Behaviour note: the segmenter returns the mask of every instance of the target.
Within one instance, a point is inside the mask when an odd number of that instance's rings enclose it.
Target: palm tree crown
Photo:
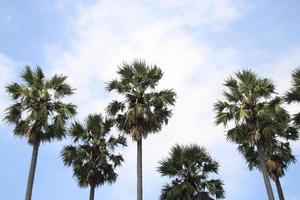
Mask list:
[[[106,183],[112,183],[116,181],[117,175],[115,171],[116,167],[121,165],[123,159],[122,155],[113,153],[118,146],[126,146],[126,139],[122,136],[115,137],[110,134],[111,129],[113,126],[113,120],[108,118],[104,119],[101,114],[88,115],[84,124],[76,122],[71,125],[69,133],[73,139],[74,145],[65,146],[61,154],[63,161],[66,166],[73,166],[73,173],[81,187],[97,187]]]
[[[282,106],[282,102],[280,98],[275,96],[275,89],[273,83],[268,79],[262,78],[258,78],[256,74],[249,70],[243,70],[236,73],[236,78],[232,77],[226,80],[224,85],[228,87],[228,91],[224,91],[225,101],[218,100],[214,107],[216,114],[216,124],[222,124],[226,126],[231,120],[233,128],[228,131],[227,136],[229,140],[238,144],[248,143],[249,145],[254,146],[258,144],[263,145],[269,140],[272,140],[275,136],[286,137],[293,137],[289,131],[284,131],[287,127],[290,119],[287,111]]]
[[[27,137],[30,144],[34,144],[37,140],[43,142],[47,141],[49,142],[53,139],[62,139],[65,135],[66,121],[76,114],[76,106],[70,103],[67,104],[60,101],[65,97],[69,96],[73,94],[73,90],[65,81],[67,77],[62,75],[55,75],[49,80],[45,79],[44,73],[40,67],[37,67],[35,71],[32,71],[28,65],[23,72],[22,76],[23,84],[15,83],[8,85],[6,89],[14,103],[6,109],[5,120],[10,124],[14,125],[14,135],[23,137]]]
[[[158,169],[162,176],[167,176],[173,179],[172,180],[171,184],[167,184],[163,187],[161,197],[159,197],[163,200],[206,200],[221,199],[225,198],[225,193],[223,187],[223,182],[219,179],[213,179],[209,178],[210,173],[218,173],[219,164],[210,157],[205,149],[196,145],[192,145],[186,146],[175,145],[171,150],[170,156],[160,161],[160,165]]]
[[[218,100],[214,107],[216,114],[216,124],[223,124],[225,127],[230,121],[233,128],[227,131],[227,138],[231,141],[239,145],[247,145],[257,150],[260,164],[269,200],[274,200],[274,197],[266,166],[266,149],[268,144],[276,137],[289,137],[281,130],[289,121],[289,115],[281,106],[282,103],[280,98],[275,96],[275,86],[270,79],[258,77],[255,73],[250,70],[241,70],[236,73],[225,81],[225,85],[228,90],[224,92],[225,101]]]
[[[116,91],[125,97],[124,101],[113,101],[108,107],[108,113],[116,117],[117,126],[122,131],[131,135],[131,137],[135,140],[145,137],[150,133],[158,132],[164,123],[167,123],[172,113],[168,106],[170,105],[174,105],[176,93],[172,90],[166,90],[156,91],[155,88],[163,75],[162,71],[156,66],[148,66],[143,60],[135,60],[130,64],[124,62],[117,72],[121,77],[108,83],[107,88],[108,91]]]

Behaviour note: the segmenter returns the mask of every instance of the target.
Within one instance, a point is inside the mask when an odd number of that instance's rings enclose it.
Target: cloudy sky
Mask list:
[[[144,195],[146,200],[158,199],[162,185],[167,181],[156,172],[157,162],[168,153],[171,146],[176,143],[183,144],[195,143],[205,146],[216,160],[221,164],[219,176],[224,180],[227,200],[260,200],[267,199],[261,175],[256,171],[250,172],[241,156],[234,145],[226,141],[223,127],[214,127],[213,103],[222,95],[224,78],[241,68],[251,68],[262,76],[271,78],[277,86],[280,95],[290,87],[290,75],[293,69],[300,66],[300,2],[296,0],[283,1],[259,0],[255,1],[231,0],[113,0],[41,0],[37,1],[27,0],[0,0],[0,100],[1,118],[3,118],[3,110],[10,103],[3,87],[12,81],[18,81],[24,65],[40,65],[48,76],[58,73],[68,74],[70,84],[78,90],[71,100],[79,106],[77,119],[85,117],[88,113],[103,112],[108,102],[118,95],[106,93],[104,87],[106,82],[116,77],[117,66],[124,61],[130,61],[135,58],[143,58],[150,64],[157,64],[164,71],[164,77],[160,84],[161,88],[174,88],[178,96],[173,116],[168,125],[158,134],[149,136],[144,144]],[[63,166],[59,153],[63,145],[70,142],[64,141],[41,145],[33,194],[33,200],[78,200],[87,199],[89,190],[79,188],[70,169]],[[0,187],[1,199],[10,200],[23,199],[25,190],[32,148],[23,140],[12,136],[10,127],[1,122],[0,127]],[[114,185],[101,187],[96,192],[96,199],[119,200],[128,200],[135,199],[136,178],[135,173],[136,145],[129,140],[129,147],[122,150],[126,161],[118,171],[119,179]],[[299,163],[290,167],[282,182],[283,189],[288,200],[300,199]],[[293,144],[294,154],[300,155],[300,142]],[[297,111],[298,106],[288,108],[293,112]]]

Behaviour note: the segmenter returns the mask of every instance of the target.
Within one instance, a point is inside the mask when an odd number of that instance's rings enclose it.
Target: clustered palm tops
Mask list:
[[[66,135],[72,138],[72,144],[65,146],[61,153],[64,164],[73,168],[73,173],[81,187],[90,187],[89,199],[93,200],[96,188],[106,183],[113,184],[117,178],[115,170],[124,161],[122,155],[116,151],[126,146],[125,134],[132,138],[137,144],[137,200],[143,200],[142,171],[142,142],[149,134],[159,132],[173,114],[170,107],[174,106],[176,95],[173,89],[166,89],[158,91],[156,88],[163,75],[162,70],[155,65],[148,65],[142,60],[135,60],[129,63],[124,62],[117,71],[119,77],[107,84],[106,89],[120,94],[122,100],[116,100],[109,103],[106,110],[107,116],[97,113],[88,115],[84,121],[80,122],[75,120],[69,124],[76,114],[76,106],[71,103],[64,103],[63,99],[73,94],[74,89],[66,83],[67,76],[61,75],[55,75],[50,79],[46,79],[41,68],[32,69],[26,66],[22,75],[22,83],[13,83],[5,87],[11,98],[12,104],[6,109],[5,121],[14,127],[13,131],[14,135],[27,138],[28,143],[33,146],[32,156],[27,185],[25,200],[31,200],[35,172],[39,147],[41,143],[64,139]],[[300,69],[292,74],[293,88],[282,97],[276,96],[275,87],[271,80],[259,77],[251,70],[241,70],[225,80],[224,100],[218,100],[214,107],[216,115],[216,124],[223,124],[227,132],[227,139],[236,144],[251,170],[255,168],[261,170],[269,200],[274,200],[270,178],[275,181],[280,200],[284,200],[284,194],[279,180],[284,175],[288,165],[296,161],[288,142],[298,140],[299,134],[300,114],[296,114],[292,119],[282,103],[300,102]],[[225,199],[225,193],[222,180],[212,178],[211,174],[218,174],[219,163],[211,158],[205,148],[196,144],[184,145],[176,145],[172,147],[169,156],[159,161],[158,172],[172,180],[164,186],[161,191],[160,200],[204,200]],[[111,133],[111,127],[117,127],[120,132],[117,136]]]

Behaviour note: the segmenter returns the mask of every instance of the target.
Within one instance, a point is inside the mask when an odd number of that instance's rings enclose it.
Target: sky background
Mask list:
[[[290,76],[293,70],[300,65],[300,2],[296,0],[283,1],[259,0],[254,1],[232,0],[158,0],[140,1],[80,0],[76,1],[66,0],[0,0],[0,108],[2,112],[9,104],[9,99],[3,87],[13,81],[18,81],[24,65],[41,66],[48,77],[60,72],[68,75],[70,84],[78,90],[71,100],[78,105],[77,119],[81,119],[89,113],[102,112],[108,103],[118,95],[106,92],[104,88],[106,82],[116,77],[117,66],[124,61],[130,61],[135,58],[143,58],[150,64],[157,64],[164,71],[164,77],[160,84],[160,88],[174,88],[178,96],[173,116],[168,125],[158,134],[149,136],[144,143],[144,200],[158,199],[162,185],[168,180],[160,177],[156,170],[158,161],[169,153],[170,147],[176,143],[183,144],[195,143],[205,146],[213,158],[219,161],[221,165],[219,175],[225,184],[227,200],[262,200],[267,199],[262,177],[257,171],[248,171],[246,164],[234,145],[226,141],[224,127],[215,127],[214,122],[213,103],[222,96],[222,84],[224,79],[237,70],[243,68],[251,68],[262,76],[271,78],[275,82],[279,94],[283,94],[291,85]],[[43,144],[40,148],[32,200],[80,200],[88,198],[89,190],[79,188],[72,174],[71,168],[64,167],[59,155],[63,145],[71,142],[66,140],[49,144]],[[2,200],[18,200],[24,198],[32,147],[27,144],[26,140],[14,137],[11,133],[13,129],[0,122],[0,195]],[[96,199],[119,200],[128,200],[135,199],[136,178],[136,145],[129,140],[129,146],[122,150],[126,162],[118,169],[119,177],[115,185],[99,187],[96,192]],[[283,189],[288,200],[296,200],[300,198],[300,162],[290,167],[282,181]],[[300,152],[300,142],[293,144],[294,153],[298,156]],[[298,112],[300,108],[296,105],[287,107],[292,112]]]

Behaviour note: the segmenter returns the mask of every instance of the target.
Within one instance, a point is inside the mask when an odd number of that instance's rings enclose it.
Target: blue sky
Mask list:
[[[178,143],[182,144],[195,143],[205,146],[216,160],[221,161],[220,176],[224,181],[228,199],[233,200],[267,199],[261,175],[257,171],[249,172],[242,157],[236,152],[235,146],[225,140],[223,127],[214,127],[212,106],[216,99],[221,97],[223,79],[236,70],[243,67],[252,68],[263,76],[270,77],[278,87],[279,94],[290,88],[290,75],[293,69],[300,66],[300,4],[298,0],[280,1],[207,0],[193,1],[167,0],[141,1],[127,0],[121,1],[97,0],[79,1],[61,0],[20,1],[14,0],[0,0],[0,109],[3,110],[9,103],[3,87],[12,81],[17,80],[25,64],[42,66],[47,74],[64,73],[69,76],[69,82],[77,89],[72,101],[79,106],[78,119],[82,119],[86,114],[93,112],[102,112],[109,101],[114,98],[116,94],[108,94],[104,89],[104,83],[114,78],[117,65],[124,61],[129,61],[135,58],[144,58],[150,63],[155,63],[163,69],[165,76],[161,83],[162,87],[174,88],[179,96],[173,117],[161,133],[149,136],[144,146],[144,192],[145,200],[158,199],[161,188],[166,179],[162,179],[156,170],[158,160],[166,155],[173,144]],[[58,153],[69,140],[41,145],[37,168],[33,199],[54,200],[52,199],[76,200],[87,199],[89,190],[79,188],[69,168],[64,168]],[[12,136],[10,127],[0,122],[0,155],[3,159],[0,168],[0,185],[1,199],[13,200],[22,199],[24,195],[31,153],[31,147],[23,140]],[[119,170],[119,179],[114,185],[101,187],[96,192],[96,199],[128,200],[135,199],[135,144],[129,141],[129,147],[123,150],[126,162]],[[295,200],[300,198],[300,182],[299,163],[291,166],[282,181],[286,199]],[[292,146],[296,155],[300,155],[300,145],[298,141]],[[287,108],[293,113],[299,110],[298,104]]]

